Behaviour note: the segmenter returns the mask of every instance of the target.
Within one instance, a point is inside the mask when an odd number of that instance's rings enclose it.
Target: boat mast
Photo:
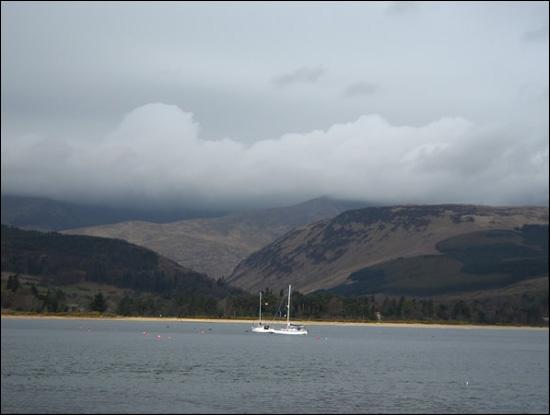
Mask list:
[[[260,291],[260,298],[259,315],[259,323],[261,324],[262,319],[261,315],[262,305],[262,291]]]
[[[288,297],[287,314],[287,326],[290,326],[290,305],[291,289],[291,285],[289,285]]]

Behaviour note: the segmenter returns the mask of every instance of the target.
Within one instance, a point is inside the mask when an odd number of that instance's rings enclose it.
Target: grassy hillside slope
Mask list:
[[[497,207],[462,205],[431,205],[421,206],[373,207],[345,212],[334,218],[295,229],[250,256],[240,263],[228,280],[232,284],[251,292],[267,286],[277,291],[291,284],[304,293],[333,288],[346,283],[350,274],[366,268],[370,270],[370,278],[382,278],[373,267],[383,263],[388,275],[407,269],[407,276],[414,280],[411,284],[421,284],[421,278],[428,278],[423,285],[431,286],[433,278],[423,276],[437,274],[449,280],[460,277],[461,261],[461,250],[451,254],[450,238],[487,230],[497,230],[512,231],[526,224],[548,224],[548,207]],[[443,249],[449,250],[449,254],[442,258],[438,243],[449,240]]]
[[[268,244],[294,227],[303,225],[326,218],[333,217],[347,209],[365,205],[363,203],[337,200],[326,198],[319,198],[290,207],[246,211],[216,218],[186,220],[163,224],[135,221],[116,224],[68,230],[63,233],[118,238],[151,249],[182,265],[204,273],[213,278],[227,277],[238,263],[253,252]]]

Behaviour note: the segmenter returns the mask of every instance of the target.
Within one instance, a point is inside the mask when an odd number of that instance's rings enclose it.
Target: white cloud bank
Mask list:
[[[67,200],[119,204],[140,202],[155,205],[181,203],[198,206],[258,206],[300,201],[321,195],[367,200],[379,203],[439,203],[443,202],[495,204],[548,204],[549,160],[547,120],[523,130],[509,126],[479,126],[463,118],[444,118],[420,127],[392,126],[380,115],[364,115],[354,122],[334,125],[325,131],[318,130],[302,134],[286,134],[275,140],[265,140],[246,145],[231,139],[207,141],[200,138],[200,129],[192,114],[170,105],[155,103],[137,108],[126,115],[116,129],[100,140],[92,142],[72,138],[56,138],[31,135],[20,137],[2,137],[2,192],[45,196]]]

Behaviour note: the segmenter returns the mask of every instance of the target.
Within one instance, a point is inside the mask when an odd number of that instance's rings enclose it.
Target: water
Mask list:
[[[308,336],[286,336],[248,333],[246,324],[28,319],[1,319],[1,412],[38,413],[434,413],[549,413],[549,361],[548,330],[464,329],[310,326]]]

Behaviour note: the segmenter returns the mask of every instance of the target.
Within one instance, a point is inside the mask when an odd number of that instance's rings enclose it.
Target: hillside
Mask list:
[[[220,280],[214,281],[201,274],[185,269],[149,250],[120,240],[29,231],[2,226],[1,286],[0,284],[2,312],[73,313],[104,312],[130,316],[179,316],[244,317],[251,318],[257,315],[258,299],[257,293],[247,293],[230,286]],[[389,294],[364,295],[369,290],[350,295],[323,289],[306,295],[294,290],[291,314],[298,319],[375,320],[379,311],[385,320],[465,321],[481,323],[547,324],[548,308],[548,277],[532,278],[529,272],[521,276],[527,278],[504,287],[472,291],[464,295],[442,294],[427,298]],[[285,319],[280,313],[286,301],[283,293],[264,290],[264,315]],[[532,248],[541,243],[541,232],[528,232],[526,244]],[[451,239],[445,248],[461,252],[463,244]],[[522,229],[520,237],[525,238],[526,229]]]
[[[17,275],[32,276],[38,285],[57,287],[68,287],[96,285],[121,288],[133,293],[153,293],[167,297],[178,296],[182,305],[198,298],[222,299],[232,294],[239,294],[238,290],[229,287],[192,270],[186,269],[148,249],[119,240],[86,236],[64,235],[53,232],[28,231],[2,225],[1,240],[1,272]],[[2,306],[6,307],[4,293]]]
[[[144,220],[154,222],[166,222],[191,218],[220,216],[222,212],[186,209],[154,210],[144,210],[116,208],[70,203],[39,197],[28,197],[8,195],[1,195],[1,224],[10,225],[25,229],[52,231],[81,227],[108,224],[131,220]]]
[[[460,235],[441,241],[435,245],[440,255],[425,255],[395,259],[358,270],[350,274],[346,283],[333,288],[329,291],[344,295],[362,295],[380,293],[398,295],[411,295],[430,296],[449,293],[496,289],[526,280],[548,276],[548,225],[525,225],[517,230],[497,230],[479,231]]]
[[[468,234],[478,241],[495,235],[473,233],[492,230],[512,231],[526,224],[548,224],[548,207],[497,207],[462,205],[372,207],[345,212],[334,218],[295,229],[250,256],[239,264],[227,281],[250,292],[266,287],[278,290],[285,287],[290,283],[298,290],[304,293],[333,288],[346,291],[345,284],[354,283],[361,280],[370,287],[365,292],[389,290],[388,278],[401,280],[393,294],[405,288],[403,281],[409,279],[411,286],[424,284],[424,290],[409,289],[408,294],[427,295],[468,287],[462,279],[464,275],[463,265],[474,266],[474,276],[482,275],[486,283],[493,275],[491,269],[479,270],[480,264],[473,264],[464,259],[476,252],[474,247],[469,248],[468,240],[452,238]],[[517,248],[524,245],[521,233],[502,234],[500,242],[512,245],[503,247],[516,252]],[[538,246],[525,248],[521,255],[530,255],[532,249],[541,250]],[[544,259],[538,258],[535,267],[544,268]],[[500,280],[486,287],[498,287],[506,282]],[[434,285],[434,275],[446,280]],[[510,283],[522,278],[508,278]]]
[[[333,217],[346,210],[366,205],[362,202],[341,201],[323,197],[288,207],[247,211],[220,217],[187,220],[161,224],[139,221],[124,222],[116,224],[67,230],[62,233],[68,234],[97,236],[122,239],[135,244],[149,248],[173,260],[182,265],[204,273],[213,278],[227,277],[238,263],[250,254],[268,244],[294,227],[303,225],[327,218]]]

